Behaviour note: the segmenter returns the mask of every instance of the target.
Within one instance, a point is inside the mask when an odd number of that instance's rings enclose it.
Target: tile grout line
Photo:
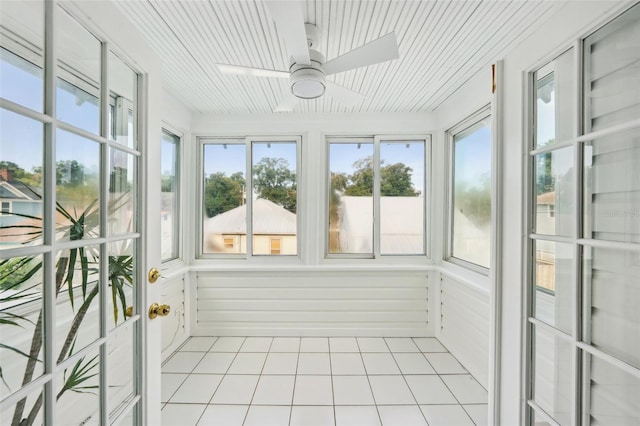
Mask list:
[[[458,406],[459,406],[475,426],[475,421],[471,417],[450,387],[448,385],[445,380],[443,380],[440,373],[436,369],[432,367],[436,373],[438,377],[456,401]],[[454,357],[447,348],[440,342],[440,343],[447,351],[446,353],[450,355],[457,362],[464,368],[464,367],[455,356]],[[465,369],[466,373],[461,373],[461,375],[470,375],[473,379],[473,376]],[[431,364],[427,357],[423,354],[431,366]],[[442,375],[454,375],[452,374],[443,374]],[[435,339],[439,342],[437,338]],[[482,385],[480,385],[483,389]],[[424,412],[423,415],[424,417]],[[426,421],[426,416],[425,419]],[[422,409],[421,410],[422,413]]]
[[[358,338],[355,338],[361,360],[367,379],[374,403],[374,404],[380,425],[382,425],[382,420],[381,416],[373,389],[367,369],[366,365],[364,361],[363,352],[361,351],[360,344]]]
[[[334,426],[337,425],[336,411],[335,396],[333,376],[333,369],[331,355],[331,346],[329,337],[327,337],[328,354],[329,362],[329,370],[331,383],[331,387],[333,406],[333,416]]]
[[[252,406],[253,400],[257,391],[257,389],[261,381],[264,370],[265,364],[266,366],[266,361],[270,352],[271,347],[275,338],[271,337],[271,342],[268,349],[264,359],[262,367],[257,381],[250,401],[242,423],[243,425],[245,424],[250,410]],[[245,342],[246,344],[247,337],[239,349],[239,352],[242,348]]]
[[[168,374],[186,374],[186,377],[182,381],[164,404],[161,401],[161,410],[165,408],[167,404],[169,404],[171,399],[175,396],[177,392],[180,388],[189,378],[193,373],[193,372],[204,358],[208,352],[204,352],[201,358],[194,366],[189,373],[165,373]],[[194,336],[190,336],[174,353],[170,355],[168,359],[163,362],[161,366],[161,380],[162,378],[162,366],[169,362],[174,356],[180,352],[180,349],[184,347]],[[209,349],[216,343],[219,338],[217,336]],[[186,352],[191,352],[189,351],[183,351]]]
[[[225,378],[231,366],[235,360],[237,356],[238,352],[236,354],[231,362],[227,368],[226,372],[223,375],[221,379],[208,402],[205,407],[205,408],[195,424],[197,426],[207,410],[213,399]],[[215,344],[220,338],[219,336],[213,344],[212,344],[207,353],[211,353],[211,350]],[[246,340],[246,336],[240,346],[240,349]]]
[[[415,406],[419,409],[422,416],[427,423],[426,417],[419,404],[413,390],[409,384],[406,376],[411,374],[405,374],[400,367],[396,355],[407,353],[420,353],[430,367],[434,370],[435,374],[445,386],[445,387],[451,394],[456,402],[456,404],[424,404],[427,405],[442,405],[457,406],[461,408],[469,420],[475,425],[475,421],[446,382],[442,378],[443,375],[450,376],[460,375],[469,376],[476,382],[486,391],[482,385],[465,369],[465,373],[440,373],[436,370],[428,359],[426,355],[431,352],[423,352],[413,338],[409,337],[410,341],[419,350],[416,352],[405,352],[401,351],[397,352],[392,351],[386,337],[382,339],[388,351],[379,353],[390,353],[400,374],[383,374],[379,376],[390,376],[401,375],[411,394],[415,402]],[[212,404],[213,399],[225,378],[234,375],[229,373],[231,367],[241,352],[242,348],[247,341],[249,337],[245,337],[236,352],[228,352],[234,354],[233,358],[226,370],[208,402],[195,424],[199,423],[207,410]],[[331,384],[333,416],[334,425],[337,424],[337,418],[333,364],[331,355],[341,353],[332,351],[331,342],[330,338],[326,336],[328,349],[326,353],[329,359],[329,367]],[[265,374],[266,362],[273,348],[275,341],[275,337],[271,337],[271,341],[267,350],[253,393],[243,420],[243,424],[247,423],[248,413],[254,402],[257,388]],[[379,406],[374,394],[370,376],[364,361],[364,354],[369,352],[362,352],[359,341],[357,337],[353,337],[356,344],[356,349],[363,366],[369,387],[380,423],[382,424],[382,420]],[[303,337],[298,337],[298,345],[293,389],[292,392],[289,415],[289,425],[291,425],[297,379],[299,374],[300,361]],[[200,359],[177,387],[176,389],[168,399],[173,398],[178,390],[191,376],[200,374],[194,372],[197,367],[203,360],[206,355],[210,353],[219,353],[210,351],[221,337],[216,337],[209,349]],[[433,338],[445,348],[445,352],[433,352],[434,353],[442,353],[450,355],[456,362],[460,363],[437,338]],[[191,351],[181,351],[178,349],[162,364],[164,365],[179,352],[193,352]],[[413,406],[413,404],[387,404],[390,406]],[[470,403],[467,405],[477,405],[486,407],[487,403]],[[288,405],[272,404],[257,404],[268,406],[280,406],[285,407]],[[361,376],[361,374],[354,373],[352,374],[344,374],[344,376]],[[182,348],[194,337],[192,336],[179,348]],[[162,405],[162,410],[171,402],[168,401]],[[262,354],[266,352],[245,352],[255,354]],[[225,405],[241,406],[245,404],[226,404]],[[186,374],[184,373],[173,373],[169,372],[166,374]],[[355,405],[365,407],[366,404]],[[315,376],[325,374],[310,374]],[[192,403],[195,405],[202,405],[199,403]],[[417,372],[416,375],[422,375]],[[272,352],[275,354],[280,352]]]
[[[288,425],[291,426],[292,412],[294,404],[295,393],[298,375],[298,369],[300,357],[300,351],[302,339],[301,336],[299,339],[297,356],[296,363],[296,369],[294,377],[294,384],[291,399],[290,412]]]
[[[383,340],[387,346],[391,354],[391,356],[399,371],[405,383],[411,394],[422,417],[427,425],[429,424],[421,408],[414,393],[396,359],[393,352],[389,346],[388,342],[384,337]],[[420,348],[416,345],[412,338],[409,338],[412,344],[421,352]]]

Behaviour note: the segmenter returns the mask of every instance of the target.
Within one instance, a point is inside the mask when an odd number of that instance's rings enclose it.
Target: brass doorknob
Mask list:
[[[126,308],[125,313],[125,317],[132,317],[133,315],[133,306],[130,306]]]
[[[154,303],[150,306],[149,311],[149,317],[150,319],[154,319],[159,316],[167,316],[170,312],[171,308],[170,305],[165,304],[159,305],[158,303]]]
[[[148,279],[151,284],[155,283],[159,278],[161,275],[160,271],[156,268],[155,267],[151,269],[150,268],[148,275]]]

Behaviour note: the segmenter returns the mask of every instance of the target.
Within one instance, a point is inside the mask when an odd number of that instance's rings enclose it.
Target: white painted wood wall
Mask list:
[[[488,292],[464,282],[451,277],[443,273],[440,280],[440,289],[438,297],[440,301],[440,327],[438,337],[445,346],[483,386],[488,387],[489,349],[490,309]]]
[[[306,336],[426,336],[433,335],[433,328],[430,324],[429,306],[430,300],[428,272],[398,272],[391,271],[357,272],[343,271],[239,272],[198,272],[197,277],[197,288],[191,305],[197,307],[192,326],[192,335],[240,336],[273,335]]]

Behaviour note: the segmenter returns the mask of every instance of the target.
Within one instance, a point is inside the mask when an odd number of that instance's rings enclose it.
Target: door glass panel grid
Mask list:
[[[607,134],[599,138],[587,139],[582,142],[583,162],[582,168],[583,180],[583,222],[582,237],[588,239],[640,244],[640,166],[640,127],[632,127],[631,129]]]
[[[582,135],[571,144],[562,144],[560,148],[572,145],[575,153],[573,195],[575,202],[574,222],[579,228],[567,236],[541,237],[534,228],[536,210],[530,210],[529,222],[534,233],[532,240],[544,238],[573,246],[576,260],[574,277],[575,287],[574,300],[579,301],[573,327],[577,332],[573,344],[577,362],[575,369],[582,379],[574,391],[574,411],[578,417],[573,422],[583,424],[638,424],[640,417],[635,397],[640,379],[640,362],[637,358],[640,324],[636,306],[640,292],[635,283],[640,281],[640,245],[637,239],[636,195],[638,179],[636,169],[640,168],[640,159],[636,150],[638,143],[637,115],[640,98],[636,83],[640,26],[640,6],[636,5],[619,18],[604,26],[582,43],[577,43],[580,60],[575,60],[574,74],[584,82],[584,92],[576,94],[583,113]],[[529,424],[546,420],[539,414],[537,404],[532,403],[526,413]],[[527,329],[528,361],[535,355],[534,328],[531,324]],[[528,314],[535,315],[535,279],[530,280]],[[532,398],[533,378],[531,363],[528,367],[528,398]],[[546,146],[531,152],[531,157],[556,150]],[[537,181],[534,171],[530,176],[529,185],[531,193],[535,193]],[[533,269],[535,251],[532,246],[529,250],[529,268]],[[578,76],[579,64],[583,65],[584,75]],[[531,159],[530,170],[535,170],[535,160]],[[597,137],[591,137],[591,132],[597,132]]]
[[[9,315],[22,315],[22,310],[16,314],[16,309],[25,309],[34,303],[40,303],[41,308],[28,309],[35,312],[32,316],[22,316],[33,323],[24,334],[29,343],[42,327],[38,321],[38,313],[44,307],[43,324],[57,324],[47,326],[45,339],[41,341],[29,382],[38,379],[45,371],[51,374],[53,386],[45,386],[45,390],[28,396],[18,420],[31,414],[31,420],[38,424],[68,423],[70,415],[85,416],[72,421],[79,424],[99,424],[107,422],[105,399],[99,392],[106,392],[107,387],[101,387],[108,369],[101,354],[106,354],[106,336],[104,331],[95,332],[86,344],[81,341],[82,327],[67,353],[73,354],[56,368],[55,364],[61,350],[61,338],[53,338],[56,326],[64,327],[65,321],[54,321],[57,310],[56,291],[52,289],[59,264],[57,254],[71,249],[62,249],[56,240],[57,232],[53,227],[43,226],[58,223],[58,215],[65,220],[70,220],[50,202],[48,207],[42,201],[46,188],[76,184],[82,200],[79,204],[68,197],[58,197],[67,210],[74,210],[73,219],[77,222],[83,214],[77,214],[77,210],[89,207],[93,199],[101,200],[100,191],[106,187],[106,180],[100,176],[100,169],[106,170],[107,157],[103,154],[103,147],[118,143],[107,141],[107,134],[101,134],[100,122],[108,121],[108,112],[100,109],[100,91],[106,77],[102,73],[101,56],[108,47],[97,39],[90,43],[93,47],[92,60],[81,64],[67,46],[47,46],[47,55],[57,49],[59,62],[46,81],[43,77],[44,52],[38,57],[28,57],[2,36],[2,97],[38,112],[45,102],[43,93],[51,93],[59,106],[57,117],[64,121],[56,122],[53,118],[23,110],[8,103],[3,110],[2,158],[9,150],[4,147],[5,142],[11,143],[5,132],[11,123],[29,137],[22,138],[21,149],[28,154],[33,163],[15,162],[23,170],[10,170],[16,183],[12,187],[26,188],[26,184],[35,189],[33,197],[23,197],[28,202],[20,207],[19,202],[3,203],[2,215],[5,220],[8,212],[17,212],[20,218],[32,220],[27,229],[42,236],[27,244],[23,241],[13,241],[10,245],[5,244],[7,235],[0,236],[3,240],[2,267],[11,269],[13,279],[27,278],[20,285],[20,295],[24,295],[25,299],[17,298],[12,294],[9,309],[5,299],[2,303],[3,319]],[[81,308],[75,298],[78,293],[83,294],[83,275],[93,278],[109,274],[96,265],[110,265],[105,259],[96,258],[84,262],[77,256],[60,279],[68,284],[64,289],[67,298],[70,287],[74,292],[74,306],[70,311],[77,313]],[[8,4],[3,9],[1,26],[3,31],[11,25],[17,25],[24,30],[18,15],[28,16],[35,35],[43,32],[38,23],[45,14],[44,2],[9,2],[17,8],[33,8],[33,13],[11,15]],[[69,35],[69,31],[79,31],[89,38],[94,37],[79,24],[61,25],[60,21],[75,19],[54,3],[50,3],[46,13],[54,13],[55,19],[48,20],[62,36],[56,38],[59,42]],[[20,387],[26,367],[17,368],[19,378],[16,386],[11,386],[8,396],[3,394],[1,399],[6,401],[0,408],[3,425],[8,417],[9,424],[15,412],[17,398],[11,397]],[[92,218],[84,223],[75,223],[77,234],[84,238],[86,233],[99,237],[97,230],[102,219]],[[23,100],[15,99],[7,92],[8,82],[17,88],[23,87],[14,78],[32,79],[28,90],[19,90],[21,96],[28,98]],[[74,251],[89,250],[95,253],[107,253],[107,243],[102,239],[84,247],[73,243]],[[88,415],[77,409],[78,402],[74,397],[78,395],[72,388],[92,394],[92,403],[80,404],[83,408],[91,408]],[[75,139],[78,143],[80,158],[63,158],[66,141]],[[135,396],[126,409],[130,414],[122,414],[122,419],[139,417],[135,414],[140,396]],[[58,152],[51,152],[44,140],[54,141],[56,133],[65,135],[58,138]],[[137,145],[129,143],[121,148],[134,157],[133,162],[137,163],[140,153],[131,149]],[[99,279],[87,280],[87,291],[80,299],[89,295],[98,282],[106,282]],[[5,376],[10,362],[3,347],[2,365]],[[7,63],[22,71],[14,73],[4,73]],[[139,317],[129,323],[135,331],[140,327]],[[92,72],[80,72],[82,67],[86,67],[88,62],[92,62]],[[28,31],[16,30],[14,36],[19,37],[25,36]],[[45,91],[44,86],[52,83],[58,90]],[[19,345],[15,348],[21,352],[9,351],[18,356],[26,349]],[[135,111],[129,111],[128,124],[130,129],[131,117],[138,115]],[[96,210],[95,217],[104,216],[106,211]],[[5,339],[6,334],[3,329],[3,346],[12,343]],[[34,274],[30,272],[34,264],[40,267]],[[43,42],[31,44],[44,50]],[[86,325],[106,322],[101,321],[86,321]],[[81,159],[88,159],[95,162],[88,165]],[[51,245],[42,245],[42,240],[51,241]],[[23,259],[30,259],[27,263],[16,265]],[[137,379],[131,379],[137,384],[133,392],[138,393]],[[20,320],[18,316],[11,316],[11,321]],[[52,414],[53,418],[44,418],[45,413]],[[42,297],[36,296],[47,286]],[[95,298],[105,297],[99,291]],[[68,102],[72,96],[76,106]],[[86,147],[91,147],[88,154],[84,152]],[[75,277],[69,279],[70,269]],[[136,129],[128,135],[136,135]],[[57,159],[63,162],[59,168]],[[97,306],[93,310],[105,310]],[[28,125],[19,125],[26,120]],[[94,197],[87,197],[87,191]],[[49,199],[55,199],[52,192]],[[13,117],[5,121],[5,116]],[[54,123],[48,127],[44,123]],[[9,325],[4,321],[2,327]]]

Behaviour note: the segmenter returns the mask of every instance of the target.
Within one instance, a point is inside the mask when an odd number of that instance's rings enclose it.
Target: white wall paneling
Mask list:
[[[190,335],[189,321],[186,312],[188,312],[185,294],[185,283],[188,279],[188,274],[179,274],[177,277],[171,278],[160,282],[162,286],[161,293],[162,299],[161,303],[171,305],[171,313],[166,317],[162,318],[162,357],[163,361],[175,351]]]
[[[220,335],[345,336],[428,336],[433,335],[429,305],[430,297],[428,272],[388,272],[383,271],[367,272],[265,272],[239,272],[197,272],[197,288],[195,298],[197,309],[195,323],[192,329],[192,335]]]
[[[488,387],[489,349],[490,306],[488,292],[484,290],[442,273],[440,284],[440,329],[437,335],[441,341],[447,348],[483,386]]]

